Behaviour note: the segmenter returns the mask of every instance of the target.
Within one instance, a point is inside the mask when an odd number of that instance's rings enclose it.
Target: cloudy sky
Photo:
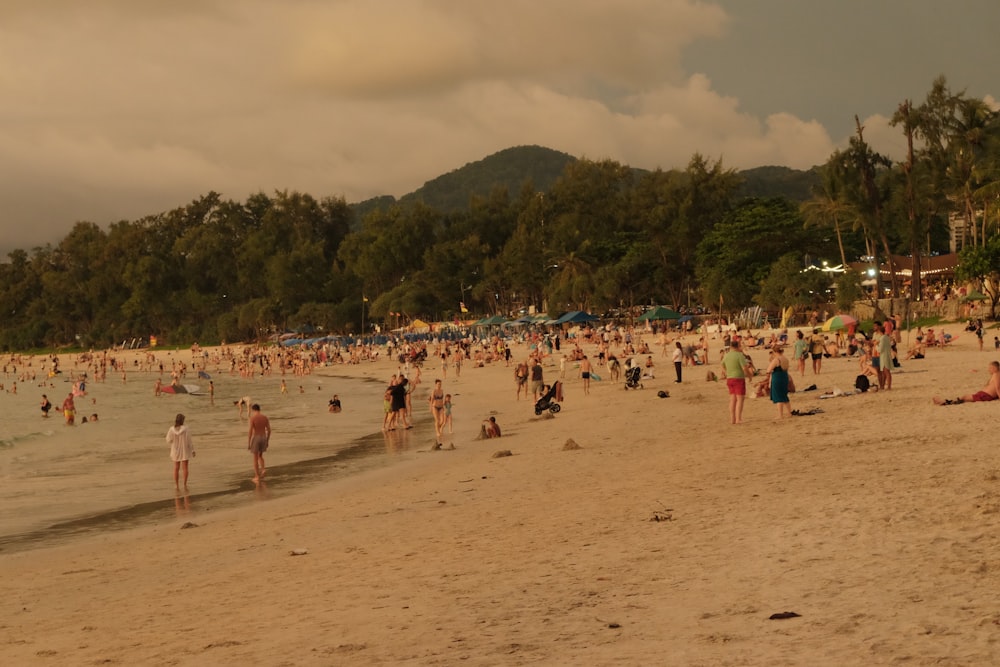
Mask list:
[[[1000,54],[1000,3],[988,0],[434,0],[5,0],[0,3],[0,253],[57,241],[80,219],[104,225],[181,206],[212,189],[238,201],[257,191],[294,190],[357,201],[379,194],[403,195],[442,173],[510,146],[536,143],[590,159],[608,158],[643,168],[683,167],[696,151],[736,169],[775,164],[805,168],[821,163],[850,136],[857,113],[875,147],[891,154],[901,144],[885,120],[906,97],[920,102],[941,73],[953,88],[981,98],[1000,97],[995,73]]]

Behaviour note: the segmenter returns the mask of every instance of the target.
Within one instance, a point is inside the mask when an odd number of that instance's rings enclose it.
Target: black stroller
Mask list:
[[[560,412],[561,406],[554,401],[559,389],[560,382],[556,381],[549,388],[538,400],[535,404],[534,409],[536,415],[540,415],[547,410],[554,414]]]
[[[643,386],[641,382],[642,374],[642,368],[637,365],[633,365],[626,369],[624,374],[625,380],[625,390],[631,389],[642,388]]]

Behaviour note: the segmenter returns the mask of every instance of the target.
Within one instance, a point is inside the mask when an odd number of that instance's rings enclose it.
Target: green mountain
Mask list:
[[[534,145],[508,148],[432,179],[416,190],[397,199],[391,196],[381,196],[351,205],[355,215],[356,224],[373,210],[384,209],[396,203],[403,204],[422,202],[432,208],[444,212],[453,212],[467,209],[472,195],[487,196],[496,186],[505,187],[512,196],[519,192],[525,182],[530,182],[538,191],[547,191],[561,175],[566,166],[578,158],[552,149]],[[777,166],[765,166],[739,172],[745,181],[739,193],[747,197],[785,197],[797,203],[811,198],[811,188],[820,181],[816,168],[806,171]]]
[[[468,208],[471,194],[486,196],[497,186],[504,187],[513,195],[517,193],[525,182],[530,182],[538,191],[548,191],[563,172],[567,164],[574,162],[577,158],[555,150],[538,146],[521,146],[503,150],[476,162],[470,163],[425,183],[421,188],[401,198],[400,202],[421,201],[432,208],[444,211],[464,210]]]
[[[576,160],[573,156],[551,149],[534,145],[508,148],[475,162],[470,163],[430,180],[413,192],[396,199],[391,196],[382,196],[351,205],[359,222],[372,210],[383,209],[396,203],[404,204],[422,202],[432,208],[444,212],[466,211],[473,195],[488,196],[495,187],[505,187],[512,196],[519,192],[524,183],[529,182],[539,191],[547,191],[564,171],[566,165]]]

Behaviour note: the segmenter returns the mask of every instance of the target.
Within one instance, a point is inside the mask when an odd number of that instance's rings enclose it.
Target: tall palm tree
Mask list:
[[[800,207],[800,211],[804,217],[806,226],[832,227],[836,233],[841,259],[841,265],[846,266],[847,262],[842,235],[841,224],[857,220],[857,210],[842,197],[842,188],[838,182],[835,170],[827,166],[820,169],[821,182],[818,187],[814,188],[812,199],[802,203]]]

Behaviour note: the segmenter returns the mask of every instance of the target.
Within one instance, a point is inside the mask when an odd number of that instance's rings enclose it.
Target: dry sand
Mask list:
[[[687,369],[684,384],[674,385],[669,359],[657,355],[659,377],[635,392],[604,379],[585,397],[575,376],[567,378],[562,414],[536,419],[528,401],[515,402],[512,368],[466,368],[458,384],[449,376],[445,389],[463,393],[456,407],[456,450],[421,453],[414,461],[239,510],[198,517],[194,528],[177,523],[111,533],[66,546],[2,555],[0,661],[4,664],[282,665],[389,664],[951,665],[1000,665],[1000,466],[993,433],[1000,403],[933,407],[932,394],[952,397],[984,386],[993,350],[978,352],[973,335],[964,332],[949,350],[931,350],[925,360],[904,362],[891,392],[819,400],[819,392],[853,387],[857,361],[827,359],[820,376],[795,377],[800,387],[816,382],[818,391],[792,394],[792,408],[825,412],[774,423],[774,406],[765,399],[747,400],[744,426],[729,426],[725,384],[705,382],[705,368]],[[502,440],[477,441],[478,424],[493,409],[504,431]],[[395,369],[388,362],[333,370],[385,377]],[[781,621],[768,617],[787,610],[801,615]],[[418,400],[417,419],[430,419]],[[581,449],[562,450],[570,437]],[[514,456],[492,458],[502,448]]]

